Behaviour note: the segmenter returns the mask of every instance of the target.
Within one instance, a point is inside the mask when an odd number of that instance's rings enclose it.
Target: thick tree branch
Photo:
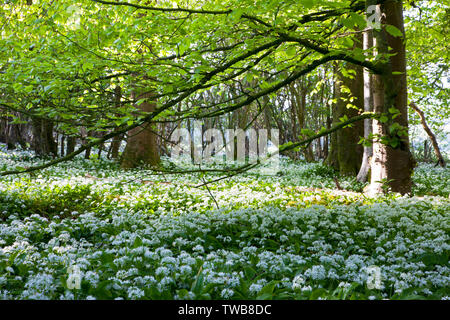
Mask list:
[[[91,1],[99,3],[108,5],[123,6],[133,7],[133,8],[153,11],[166,12],[182,12],[194,14],[203,14],[220,15],[229,14],[233,11],[231,9],[227,10],[202,10],[183,8],[177,7],[179,8],[167,8],[148,6],[125,2],[120,2],[97,0],[91,0]]]
[[[284,80],[268,88],[250,96],[245,100],[241,102],[236,104],[204,115],[198,116],[198,118],[206,118],[215,117],[229,112],[234,111],[242,107],[251,103],[257,99],[264,96],[277,91],[282,88],[301,77],[311,72],[321,65],[331,61],[340,60],[345,60],[346,55],[342,53],[332,55],[328,55],[314,61],[299,71],[288,77]]]
[[[295,37],[282,33],[280,33],[281,38],[285,41],[290,42],[294,42],[298,43],[307,48],[315,51],[324,55],[327,55],[333,52],[328,49],[317,45],[316,45],[311,42],[307,40]],[[362,66],[370,70],[376,74],[382,74],[383,70],[380,66],[369,61],[363,60],[363,61],[356,59],[349,54],[341,53],[336,55],[339,56],[339,60],[347,61],[356,65]]]

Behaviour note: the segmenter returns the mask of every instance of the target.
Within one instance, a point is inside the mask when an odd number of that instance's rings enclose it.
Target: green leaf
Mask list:
[[[367,25],[366,19],[363,15],[352,12],[351,11],[350,15],[352,19],[352,20],[357,27],[362,30],[363,29],[365,29]]]
[[[85,62],[84,64],[83,62],[82,69],[87,70],[92,69],[94,65],[93,64],[92,62]]]
[[[347,115],[343,115],[345,116],[339,118],[339,119],[341,122],[345,122],[349,120],[348,116]]]
[[[193,292],[198,295],[199,293],[200,295],[201,291],[203,284],[204,277],[202,271],[202,269],[200,269],[196,279],[193,284],[191,290]]]
[[[310,136],[314,136],[315,134],[315,132],[313,130],[305,128],[304,128],[302,129],[301,130],[301,134],[302,134],[308,137]]]
[[[389,141],[391,142],[389,143],[391,147],[395,149],[396,148],[398,147],[400,142],[399,139],[395,138],[393,138]]]
[[[136,103],[137,106],[141,105],[143,103],[148,99],[146,98],[141,98],[143,99],[139,99]]]
[[[350,38],[344,38],[344,42],[343,40],[344,46],[351,48],[354,46],[354,41]]]
[[[382,115],[381,117],[380,115],[379,121],[383,123],[387,123],[389,119],[386,115]]]
[[[422,261],[426,266],[443,265],[448,265],[449,263],[449,255],[444,253],[445,254],[441,254],[427,253],[428,254],[424,254],[420,257],[420,261]]]
[[[273,294],[275,287],[279,282],[274,280],[264,286],[258,293],[257,299],[260,300],[264,300],[271,299],[273,296]]]
[[[313,7],[314,5],[314,0],[301,0],[300,3],[302,6],[309,9]]]
[[[311,300],[316,300],[320,297],[321,297],[325,294],[326,294],[327,291],[323,288],[317,288],[319,289],[315,289],[311,294],[309,298]]]
[[[272,300],[273,296],[273,294],[267,293],[259,295],[256,298],[256,300]]]
[[[133,246],[133,248],[137,248],[142,246],[143,242],[141,238],[138,236],[137,236],[134,241]]]
[[[251,279],[250,280],[254,278],[257,273],[254,269],[249,266],[245,266],[243,270],[245,275],[247,279]]]
[[[188,297],[189,293],[190,292],[186,289],[178,289],[180,290],[176,290],[177,294],[179,297],[180,298]]]
[[[403,37],[403,33],[396,27],[392,25],[386,25],[386,30],[388,33],[394,37]]]
[[[290,58],[294,57],[296,54],[296,47],[294,46],[289,46],[291,47],[287,48],[286,53],[286,55]]]
[[[397,109],[398,108],[392,107],[390,108],[389,109],[389,113],[394,114],[401,112]]]

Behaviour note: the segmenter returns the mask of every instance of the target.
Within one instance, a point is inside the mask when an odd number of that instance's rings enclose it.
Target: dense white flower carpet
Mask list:
[[[151,175],[150,171],[135,170],[121,171],[112,161],[76,159],[35,173],[0,177],[0,299],[372,299],[447,299],[450,295],[449,237],[450,223],[450,170],[423,165],[416,169],[414,176],[414,196],[407,197],[391,194],[377,198],[369,198],[360,193],[364,186],[349,178],[339,178],[340,186],[348,191],[335,190],[334,173],[323,165],[282,160],[279,175],[266,176],[251,172],[199,187],[204,179],[215,179],[221,175],[201,177],[197,174],[183,175]],[[31,154],[23,151],[10,152],[0,149],[0,170],[29,166],[38,163]],[[371,283],[374,269],[379,271],[375,282]],[[73,282],[72,272],[76,269],[78,278]]]

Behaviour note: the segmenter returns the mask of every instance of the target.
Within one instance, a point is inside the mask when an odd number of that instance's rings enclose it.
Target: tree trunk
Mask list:
[[[388,188],[393,192],[398,192],[402,194],[410,193],[412,183],[411,174],[415,164],[409,149],[408,121],[406,67],[404,37],[394,37],[387,33],[383,27],[380,31],[374,30],[378,54],[391,54],[387,61],[380,64],[383,69],[383,74],[374,76],[374,112],[383,113],[389,120],[383,122],[378,119],[373,119],[373,133],[379,137],[383,137],[384,141],[380,138],[373,143],[373,155],[371,169],[371,183],[366,191],[370,194],[384,193]],[[383,5],[378,5],[384,24],[393,25],[404,34],[403,11],[402,1],[387,0]],[[397,109],[398,115],[394,118],[389,110]]]
[[[337,131],[330,134],[330,140],[329,147],[328,156],[325,162],[328,166],[332,167],[337,170],[339,170],[338,153]],[[333,100],[338,102],[332,104],[331,109],[331,117],[330,122],[331,120],[330,128],[338,124],[339,120],[338,112],[338,108],[337,104],[338,104],[340,99],[341,93],[339,81],[335,80],[333,86]],[[336,78],[337,70],[336,65],[334,69],[334,74]]]
[[[143,125],[133,129],[128,132],[127,144],[122,155],[121,164],[121,168],[134,168],[144,164],[144,165],[157,166],[160,162],[160,158],[158,148],[156,141],[156,136],[152,131],[151,124],[145,122]],[[151,101],[153,94],[148,92],[138,95],[136,99],[136,92],[132,92],[132,100],[150,99],[141,103],[138,107],[142,112],[153,112],[155,109],[155,103]]]
[[[368,146],[364,146],[363,157],[361,167],[359,172],[357,176],[357,181],[362,182],[367,182],[370,169],[370,160],[373,155],[372,145]],[[364,68],[364,111],[369,112],[373,111],[372,108],[373,105],[372,92],[371,76],[368,70]],[[373,36],[371,31],[367,30],[364,34],[363,47],[364,50],[368,50],[373,47]],[[372,119],[364,119],[364,138],[367,140],[372,132]]]
[[[123,137],[122,135],[116,135],[118,136],[114,136],[112,141],[110,150],[112,159],[118,159],[120,147]],[[114,93],[115,99],[115,106],[118,110],[121,106],[121,88],[120,86],[116,86]],[[117,131],[117,128],[113,130]]]
[[[362,135],[363,137],[363,126],[361,122],[358,122],[350,127],[347,127],[337,131],[337,152],[339,167],[339,171],[341,175],[356,176],[361,165],[363,150],[362,146],[358,143]],[[359,110],[363,110],[363,71],[361,67],[353,65],[348,65],[345,69],[355,71],[355,74],[353,79],[342,77],[342,82],[346,87],[350,89],[350,93],[341,93],[341,99],[337,102],[338,110],[338,118],[345,116],[349,119],[358,116]]]
[[[428,145],[428,140],[424,140],[424,147],[423,158],[425,162],[429,162],[430,158],[429,160]]]
[[[32,119],[33,135],[32,147],[36,154],[40,156],[49,156],[47,155],[57,156],[57,144],[54,140],[53,135],[53,125],[52,121],[35,117]]]
[[[91,131],[86,131],[86,128],[82,128],[82,144],[85,145],[89,143],[89,141],[88,137],[92,137],[93,132]],[[90,157],[92,149],[93,148],[89,147],[85,150],[84,158],[86,159],[90,159]]]
[[[61,138],[60,153],[61,157],[64,156],[64,150],[65,142],[65,138],[64,134],[61,134]]]
[[[74,152],[75,150],[76,142],[76,138],[71,136],[70,136],[68,137],[67,138],[66,155],[67,155]]]
[[[303,137],[301,134],[301,130],[306,128],[305,118],[306,108],[306,102],[308,90],[308,85],[305,81],[305,79],[300,79],[297,85],[298,85],[297,90],[293,86],[291,89],[294,95],[295,99],[295,107],[297,116],[298,124],[298,134]],[[314,161],[314,156],[311,143],[303,150],[306,161],[310,162]],[[296,141],[298,138],[296,135]]]
[[[325,162],[329,155],[329,135],[326,135],[324,138],[323,154],[324,162]],[[327,112],[326,121],[326,128],[329,129],[331,128],[331,118],[329,114]]]

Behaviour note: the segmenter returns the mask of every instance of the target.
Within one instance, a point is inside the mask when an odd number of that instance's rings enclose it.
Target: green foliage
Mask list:
[[[449,90],[445,90],[446,85],[445,78],[448,72],[449,58],[447,44],[449,42],[448,35],[450,34],[448,21],[449,17],[449,3],[447,0],[440,2],[416,1],[416,8],[407,6],[408,11],[405,15],[405,27],[407,43],[407,55],[408,67],[407,71],[408,79],[408,90],[409,100],[419,103],[423,111],[427,114],[434,115],[426,120],[437,134],[441,131],[442,126],[450,116],[449,103]],[[410,112],[410,122],[418,124],[419,120],[415,112]]]
[[[317,164],[283,161],[279,176],[268,177],[252,171],[211,185],[208,190],[195,185],[207,175],[173,176],[170,181],[149,171],[119,171],[116,164],[93,155],[91,161],[79,159],[28,176],[2,177],[0,183],[0,299],[114,299],[397,299],[448,298],[448,246],[449,170],[422,166],[414,174],[414,194],[425,198],[403,199],[393,193],[373,199],[352,191],[360,191],[364,186],[351,178],[337,177],[333,169]],[[373,69],[389,57],[356,48],[352,34],[366,28],[363,9],[355,9],[353,1],[304,0],[300,1],[225,1],[183,2],[187,10],[175,9],[173,0],[162,3],[171,10],[149,10],[128,5],[106,5],[90,0],[36,1],[29,7],[22,1],[5,1],[0,8],[0,100],[2,117],[11,117],[13,123],[24,122],[16,113],[54,120],[59,132],[74,135],[83,127],[89,131],[104,132],[138,124],[140,117],[148,116],[137,109],[145,101],[138,94],[150,91],[155,95],[157,111],[154,120],[175,122],[176,116],[221,115],[245,106],[252,108],[265,95],[274,101],[277,93],[298,78],[309,92],[316,117],[330,116],[330,105],[336,102],[324,75],[333,72],[329,65],[335,60],[365,64]],[[448,118],[448,91],[441,85],[448,68],[448,3],[423,5],[421,1],[414,1],[421,4],[421,13],[406,15],[409,97],[424,104],[426,113],[436,115],[430,122],[435,129]],[[401,114],[391,107],[379,120],[389,126],[389,136],[377,138],[395,148],[407,131],[393,121]],[[375,262],[381,265],[388,276],[383,289],[370,290],[364,285],[363,268]],[[0,169],[24,168],[37,163],[28,153],[1,153]],[[79,264],[83,270],[82,288],[71,290],[66,283],[70,264]],[[401,30],[387,24],[386,31],[395,38],[403,36]],[[207,91],[223,100],[205,102],[203,94]],[[343,76],[353,78],[356,73],[342,65]],[[302,135],[311,136],[317,128],[301,128]],[[235,95],[236,83],[251,85]],[[336,192],[334,179],[338,179],[346,191]],[[117,87],[123,89],[120,98],[114,94]],[[273,117],[283,117],[284,111]],[[344,86],[341,92],[350,93]]]
[[[386,25],[386,30],[388,33],[394,37],[403,37],[403,33],[397,27],[390,25]]]

